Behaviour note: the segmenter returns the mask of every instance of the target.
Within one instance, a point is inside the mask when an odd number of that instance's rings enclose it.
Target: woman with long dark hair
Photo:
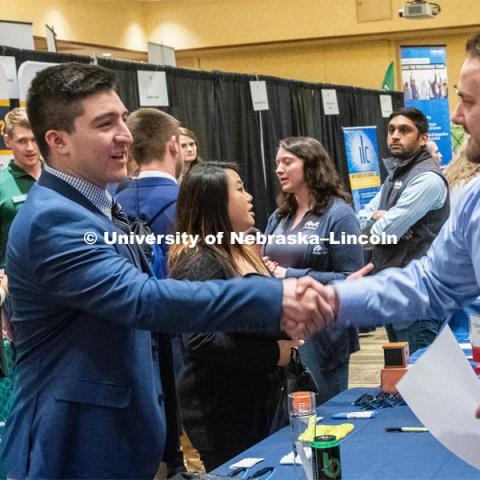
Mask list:
[[[300,344],[295,341],[279,339],[279,333],[266,334],[242,333],[229,334],[217,332],[205,334],[191,334],[181,335],[185,350],[183,366],[177,379],[177,384],[183,425],[194,447],[198,450],[207,471],[212,470],[268,435],[275,402],[272,396],[279,378],[276,374],[277,366],[287,366],[291,356],[291,348]],[[269,274],[254,248],[248,245],[230,242],[230,234],[244,232],[254,225],[252,198],[245,190],[235,165],[207,163],[195,166],[183,180],[178,198],[176,231],[199,236],[199,241],[194,248],[186,244],[175,245],[170,248],[169,259],[169,271],[172,278],[192,280],[227,279],[252,274]],[[223,231],[223,242],[206,242],[207,236],[215,236]]]
[[[363,266],[363,251],[360,245],[335,244],[341,241],[343,235],[360,235],[360,227],[350,203],[350,196],[343,188],[341,181],[329,156],[322,144],[316,139],[308,137],[289,137],[280,141],[276,157],[276,172],[281,188],[278,200],[278,208],[269,219],[266,232],[275,238],[293,235],[310,238],[313,243],[298,242],[292,245],[274,241],[267,244],[264,249],[266,265],[276,278],[311,276],[325,285],[335,280],[343,279]],[[319,387],[319,400],[321,404],[348,387],[348,369],[350,353],[359,349],[358,336],[354,328],[333,327],[325,331],[316,334],[300,348],[300,355],[303,362],[311,371]]]

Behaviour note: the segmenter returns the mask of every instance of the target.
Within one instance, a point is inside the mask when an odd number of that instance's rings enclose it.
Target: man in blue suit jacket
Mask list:
[[[152,108],[140,108],[128,116],[127,125],[133,136],[133,143],[131,147],[131,152],[134,159],[139,166],[138,178],[128,180],[120,184],[117,190],[116,197],[131,222],[138,218],[148,221],[153,233],[157,235],[165,235],[173,232],[174,228],[176,205],[179,189],[177,179],[183,170],[183,154],[177,148],[180,131],[180,121],[162,111]],[[157,278],[167,278],[167,263],[168,245],[162,241],[155,249],[155,254],[152,268]]]
[[[159,374],[158,344],[152,342],[151,330],[164,333],[237,330],[283,329],[294,338],[302,338],[332,319],[331,309],[320,297],[321,288],[310,279],[281,281],[256,277],[229,281],[189,282],[155,279],[136,245],[110,244],[105,241],[104,232],[123,233],[126,225],[122,213],[106,191],[106,184],[126,178],[126,152],[133,139],[125,124],[127,111],[115,91],[115,74],[94,65],[64,64],[44,69],[33,80],[27,99],[27,109],[32,128],[47,166],[11,227],[7,261],[17,353],[17,379],[15,404],[7,425],[0,458],[4,473],[11,478],[153,478],[165,448],[166,426],[163,392]]]
[[[180,133],[180,122],[169,114],[155,108],[141,108],[129,114],[126,124],[133,137],[133,142],[129,150],[139,169],[138,178],[130,179],[120,184],[115,197],[119,202],[131,223],[140,219],[148,223],[154,235],[165,235],[173,232],[175,220],[176,203],[179,191],[177,180],[183,169],[183,153],[178,148],[178,141]],[[152,247],[151,267],[155,276],[160,279],[167,278],[167,265],[168,245],[163,242]],[[168,461],[168,475],[184,470],[184,457],[178,441],[175,449],[173,441],[171,451],[164,453],[164,459]],[[161,351],[171,350],[173,358],[160,360],[162,365],[173,362],[175,376],[183,362],[182,347],[178,336],[171,337],[171,349],[164,346]],[[170,388],[172,398],[175,385],[173,378],[162,378],[162,385],[164,389]],[[181,431],[172,420],[172,415],[167,415],[168,425],[171,429],[172,441],[175,430]]]

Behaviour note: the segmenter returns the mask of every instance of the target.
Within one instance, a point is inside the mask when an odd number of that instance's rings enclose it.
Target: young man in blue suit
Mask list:
[[[149,222],[152,232],[157,235],[172,234],[174,227],[176,205],[179,189],[177,179],[183,170],[183,155],[179,146],[180,122],[169,114],[154,108],[141,108],[130,114],[127,120],[127,125],[133,137],[133,143],[131,147],[132,156],[139,167],[138,178],[132,179],[122,183],[118,187],[116,197],[131,222],[138,218]],[[167,278],[167,262],[168,246],[162,241],[155,250],[154,262],[152,266],[157,278]]]
[[[94,65],[62,64],[43,70],[33,80],[27,99],[28,117],[47,167],[31,190],[26,203],[12,224],[7,252],[7,265],[17,352],[17,377],[15,405],[7,423],[0,460],[5,475],[14,479],[63,478],[153,478],[166,447],[166,419],[164,403],[170,396],[160,383],[159,369],[169,368],[158,359],[165,345],[152,342],[151,331],[165,333],[238,330],[283,329],[294,338],[302,338],[331,320],[333,311],[319,295],[320,286],[310,279],[280,281],[256,277],[229,281],[187,282],[155,279],[136,245],[110,244],[104,238],[105,232],[124,233],[128,227],[123,214],[106,191],[107,184],[126,178],[127,150],[133,139],[125,123],[127,111],[115,91],[115,74]]]
[[[154,235],[164,235],[172,233],[174,228],[176,205],[179,189],[177,180],[183,169],[183,155],[179,146],[180,122],[169,114],[155,108],[141,108],[129,114],[126,124],[133,137],[133,142],[129,150],[139,169],[137,178],[127,180],[119,185],[115,198],[122,206],[130,222],[140,219],[147,221]],[[167,278],[167,263],[168,247],[164,242],[154,247],[151,265],[153,272],[158,279]],[[183,470],[184,460],[179,444],[178,450],[169,455],[168,474]],[[177,374],[182,362],[181,346],[178,336],[172,336],[171,341],[174,369]],[[161,380],[164,387],[167,381]]]

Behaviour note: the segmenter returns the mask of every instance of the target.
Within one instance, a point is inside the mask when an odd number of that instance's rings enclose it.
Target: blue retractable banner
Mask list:
[[[377,133],[377,128],[374,126],[362,127],[343,128],[350,183],[354,203],[354,207],[357,212],[373,198],[380,189],[380,173],[378,156]]]
[[[445,46],[401,46],[401,54],[402,76],[405,106],[418,108],[426,115],[429,123],[429,138],[435,141],[442,155],[442,165],[446,165],[452,160],[452,148],[450,134],[450,120],[448,96],[448,88]]]

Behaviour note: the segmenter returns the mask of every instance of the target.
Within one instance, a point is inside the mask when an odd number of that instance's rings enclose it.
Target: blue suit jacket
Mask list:
[[[44,172],[11,227],[7,261],[17,352],[17,387],[15,403],[8,421],[0,460],[6,475],[13,478],[153,478],[165,447],[165,421],[163,393],[158,370],[158,354],[152,346],[152,331],[168,333],[237,330],[278,329],[281,307],[282,285],[277,280],[257,277],[227,281],[189,282],[170,280],[159,281],[135,267],[129,249],[124,245],[109,245],[102,236],[117,228],[82,195],[63,181]],[[94,232],[99,239],[94,246],[84,243],[85,232]]]
[[[138,218],[141,218],[147,221],[154,220],[151,224],[151,229],[154,234],[165,234],[174,233],[175,222],[176,202],[179,191],[179,187],[177,183],[169,178],[161,177],[144,177],[146,178],[131,179],[119,185],[117,190],[116,197],[131,222]],[[164,242],[156,249],[157,257],[153,266],[157,278],[167,278],[167,263],[168,247]]]

